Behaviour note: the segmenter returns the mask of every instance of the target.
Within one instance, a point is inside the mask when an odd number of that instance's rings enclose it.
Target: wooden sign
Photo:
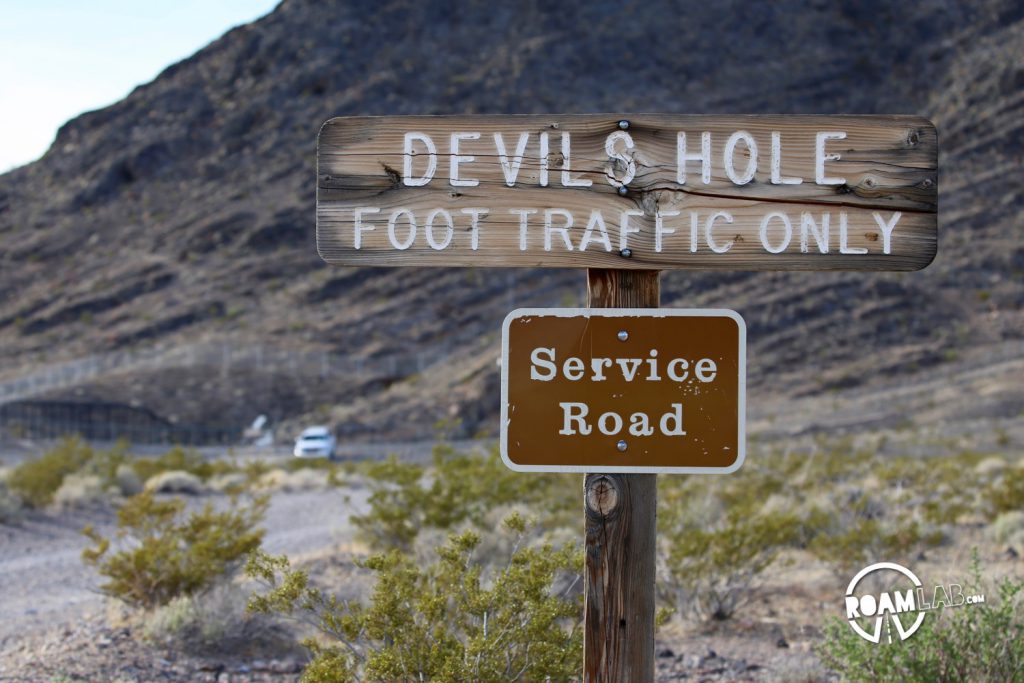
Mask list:
[[[915,116],[702,116],[643,114],[585,115],[352,117],[327,120],[318,137],[317,243],[320,254],[328,263],[352,266],[526,266],[643,269],[699,268],[743,270],[916,270],[932,262],[937,246],[937,136],[931,122]]]
[[[508,467],[520,471],[554,471],[691,473],[736,471],[744,459],[745,383],[745,322],[735,311],[714,309],[551,309],[516,309],[505,318],[503,329],[501,430],[501,455]]]

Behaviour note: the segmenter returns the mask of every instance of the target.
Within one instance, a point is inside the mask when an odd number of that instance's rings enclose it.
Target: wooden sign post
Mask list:
[[[585,593],[584,682],[636,681],[649,682],[654,681],[654,650],[657,474],[586,474],[584,485],[585,539]],[[589,269],[588,274],[588,306],[595,308],[657,308],[660,303],[659,273],[655,271],[636,271]]]
[[[677,268],[749,270],[917,270],[931,263],[937,248],[937,135],[930,121],[914,116],[718,116],[592,114],[584,115],[354,117],[328,120],[318,136],[317,246],[327,263],[346,266],[587,267],[590,308],[658,308],[658,270]],[[587,472],[584,495],[586,527],[585,682],[653,682],[656,476],[657,467],[610,466],[604,453],[589,463],[578,442],[567,470]],[[721,412],[742,418],[742,385],[739,381],[734,406]],[[517,469],[546,469],[509,457],[503,443],[503,458]],[[510,418],[503,405],[503,439]]]

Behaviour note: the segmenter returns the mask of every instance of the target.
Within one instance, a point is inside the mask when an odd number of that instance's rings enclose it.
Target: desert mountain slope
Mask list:
[[[1024,6],[1013,0],[888,2],[524,3],[287,0],[268,16],[231,32],[110,107],[78,116],[63,126],[45,157],[0,178],[0,379],[12,379],[59,361],[135,349],[172,348],[205,343],[302,351],[325,350],[351,358],[385,359],[424,351],[449,357],[439,365],[367,379],[308,376],[279,362],[211,372],[210,366],[184,362],[111,371],[47,394],[48,398],[101,399],[145,408],[164,418],[190,423],[240,424],[265,411],[275,419],[330,418],[346,433],[396,437],[422,435],[438,417],[459,414],[468,432],[494,429],[497,334],[501,317],[514,306],[577,304],[584,296],[581,272],[528,270],[332,269],[319,262],[314,243],[315,135],[331,115],[647,111],[706,113],[917,113],[931,118],[939,128],[940,152],[940,254],[928,270],[907,274],[726,273],[674,272],[663,275],[663,305],[724,306],[741,311],[749,325],[751,387],[757,395],[774,399],[904,381],[945,368],[1019,353],[1024,332],[1024,198]]]

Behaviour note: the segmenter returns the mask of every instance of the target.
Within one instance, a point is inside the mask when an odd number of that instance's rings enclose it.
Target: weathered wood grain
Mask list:
[[[907,116],[709,116],[611,115],[402,117],[335,118],[324,124],[318,140],[317,242],[323,259],[338,265],[532,266],[661,269],[667,268],[905,270],[921,269],[934,258],[937,240],[937,135],[926,119]],[[434,179],[421,187],[403,184],[405,133],[414,131],[431,137],[437,148]],[[727,176],[724,157],[727,140],[736,131],[747,131],[758,147],[756,171],[747,184],[737,184]],[[677,179],[677,132],[686,132],[688,153],[699,152],[702,132],[711,133],[711,182],[703,184],[701,161],[687,161],[686,183]],[[626,120],[634,148],[626,152],[622,142],[614,149],[635,164],[635,175],[621,195],[617,186],[628,169],[624,161],[611,158],[605,148],[608,136],[621,130],[619,121]],[[424,222],[434,209],[449,211],[453,220],[452,238],[441,250],[427,243]],[[824,150],[841,158],[824,162],[825,176],[846,181],[837,185],[816,184],[817,132],[844,131],[846,139],[826,141]],[[459,141],[459,154],[475,157],[459,164],[458,179],[479,181],[473,186],[451,185],[450,135],[457,132],[480,133],[480,139]],[[573,224],[565,233],[553,230],[545,241],[544,210],[561,209],[572,214]],[[411,234],[406,213],[395,222],[395,241],[388,238],[388,217],[399,208],[411,211],[418,225],[408,249],[395,248]],[[593,210],[600,211],[609,236],[607,244],[594,229],[584,252],[580,249]],[[802,184],[772,183],[772,132],[779,134],[778,179],[803,177]],[[827,214],[830,232],[820,245],[809,227],[801,240],[803,215],[808,213],[819,232]],[[355,208],[378,208],[362,218],[373,229],[361,231],[359,249],[355,248]],[[507,178],[521,133],[528,134],[513,187]],[[540,134],[548,134],[547,186],[541,187]],[[420,146],[410,156],[412,178],[421,174],[428,164]],[[751,153],[742,142],[731,157],[740,176]],[[771,212],[783,212],[791,223],[789,243],[782,217],[772,218],[763,240],[760,222]],[[441,213],[434,227],[435,246],[446,241],[447,226]],[[619,225],[623,211],[643,212],[629,217],[627,243],[621,244]],[[678,211],[679,215],[666,217],[659,251],[655,215]],[[519,209],[530,209],[525,243],[521,242]],[[462,210],[487,209],[478,219],[475,250],[471,216]],[[879,221],[888,222],[899,212],[888,245]],[[841,253],[840,222],[846,222],[845,252],[863,249],[868,253]],[[569,133],[569,165],[563,161],[561,134]],[[563,166],[571,183],[590,180],[590,187],[563,187]],[[707,218],[724,210],[733,221],[718,217],[707,236]],[[493,136],[501,134],[506,153],[504,167]],[[551,224],[563,226],[565,214],[555,213]],[[697,241],[690,240],[695,211]]]
[[[585,583],[584,683],[651,683],[654,679],[654,616],[657,479],[656,474],[587,474],[584,484],[585,537],[586,548]],[[589,306],[595,308],[622,307],[659,307],[660,291],[657,272],[641,271],[589,270],[588,275]]]

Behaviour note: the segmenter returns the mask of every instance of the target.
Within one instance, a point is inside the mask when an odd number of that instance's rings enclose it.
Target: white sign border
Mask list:
[[[507,314],[502,325],[500,444],[501,458],[507,467],[516,472],[629,473],[680,474],[727,474],[737,471],[746,458],[746,323],[739,313],[730,309],[619,308],[518,308]],[[509,331],[511,322],[516,319],[529,316],[562,317],[725,317],[733,319],[739,327],[738,418],[738,456],[735,462],[727,467],[678,467],[604,466],[594,470],[591,466],[571,465],[520,465],[509,460],[507,449],[509,416],[508,411],[508,375]]]

